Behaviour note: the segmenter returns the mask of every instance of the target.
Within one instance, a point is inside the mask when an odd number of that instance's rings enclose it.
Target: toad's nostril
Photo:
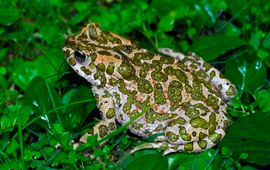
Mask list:
[[[78,61],[79,63],[83,63],[86,59],[86,55],[79,51],[80,50],[75,50],[74,52],[74,56],[77,62]]]

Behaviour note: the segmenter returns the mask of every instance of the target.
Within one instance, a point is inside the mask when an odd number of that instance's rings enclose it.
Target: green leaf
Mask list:
[[[18,19],[20,18],[19,10],[14,8],[15,9],[8,9],[0,8],[0,24],[6,24],[4,25],[12,23]]]
[[[32,80],[26,90],[23,100],[24,105],[27,105],[32,106],[33,111],[32,120],[34,116],[35,118],[39,118],[43,117],[36,122],[36,125],[41,126],[45,128],[48,127],[52,127],[51,122],[60,121],[61,123],[60,115],[59,117],[60,111],[53,111],[51,110],[55,109],[61,105],[61,101],[56,91],[44,78],[40,77],[36,77],[36,78]]]
[[[25,164],[22,160],[18,159],[11,159],[13,160],[9,160],[8,162],[2,164],[1,162],[0,167],[0,169],[6,170],[7,169],[25,169]]]
[[[251,35],[251,38],[249,42],[249,44],[253,46],[254,48],[254,49],[258,50],[260,45],[265,33],[262,31],[259,30],[255,32]]]
[[[270,48],[270,33],[268,32],[262,44],[263,47],[266,48]],[[269,6],[270,6],[270,5],[269,4]]]
[[[214,59],[223,54],[224,54],[230,50],[237,48],[246,44],[245,42],[237,37],[222,35],[213,35],[211,36],[206,36],[202,38],[195,41],[190,48],[190,51],[192,51],[196,53],[198,55],[202,57],[207,61],[210,61]]]
[[[51,24],[51,22],[43,22],[42,25],[38,25],[39,27],[39,36],[49,44],[55,45],[53,44],[59,44],[64,41],[64,37],[59,35],[59,30],[56,26],[52,27]],[[44,52],[46,53],[54,50],[55,52],[55,49],[50,49],[47,51]],[[59,36],[60,37],[59,38],[55,38],[57,37]],[[59,55],[59,50],[58,53],[57,55]],[[56,58],[56,56],[52,57],[55,58]],[[60,47],[59,48],[60,50]]]
[[[249,13],[249,8],[248,8],[251,4],[252,6],[252,1],[250,0],[241,0],[239,1],[228,1],[228,4],[232,14],[235,17],[240,17],[238,18],[243,19],[249,14],[248,11]]]
[[[38,76],[40,76],[47,79],[49,82],[53,83],[57,81],[58,79],[59,73],[64,72],[62,71],[66,69],[67,65],[64,57],[60,56],[59,55],[60,50],[58,49],[52,49],[45,53],[46,56],[41,56],[36,59],[37,60],[31,61],[21,62],[12,74],[12,76],[16,85],[18,85],[21,89],[26,90],[27,87],[30,82],[34,78]]]
[[[81,22],[90,15],[91,11],[87,10],[89,11],[83,11],[78,13],[72,17],[69,21],[69,22],[71,25],[75,25]]]
[[[255,164],[262,166],[270,165],[270,147],[269,149],[270,141],[270,136],[267,134],[270,134],[270,128],[269,124],[270,120],[270,113],[262,112],[258,112],[249,116],[243,117],[236,121],[228,130],[227,134],[220,144],[220,146],[224,147],[228,147],[232,152],[235,159],[240,158],[243,153],[249,155],[243,161]]]
[[[182,6],[186,6],[187,2],[183,1],[167,0],[153,0],[151,4],[151,7],[155,9],[159,12],[159,16],[161,16],[165,15],[170,12],[173,11],[178,8]],[[183,14],[183,11],[182,12]]]
[[[242,57],[241,57],[234,59],[226,63],[225,70],[226,70],[225,75],[231,79],[229,80],[231,80],[241,88],[241,91],[248,91],[252,92],[259,88],[263,86],[266,76],[266,68],[260,59],[254,60],[249,62]]]
[[[66,93],[62,99],[62,104],[67,106],[62,109],[63,114],[61,117],[62,123],[65,129],[74,131],[81,126],[85,119],[96,106],[95,100],[91,90],[90,86],[80,86],[80,87],[76,89],[72,89]]]
[[[0,120],[0,125],[1,131],[8,131],[12,130],[14,126],[13,127],[12,120],[10,120],[8,116],[2,116]]]
[[[75,1],[73,5],[74,7],[74,8],[80,12],[87,11],[88,10],[89,12],[89,8],[90,10],[93,5],[94,5],[93,2],[89,1],[85,2],[81,1],[76,1],[76,3]]]
[[[8,51],[8,48],[4,48],[0,49],[0,61],[4,60]]]
[[[16,140],[12,140],[8,145],[6,152],[8,154],[14,154],[14,156],[17,152],[18,147],[19,148],[18,142]]]
[[[130,162],[129,163],[125,169],[126,170],[137,170],[148,169],[163,170],[168,169],[168,163],[166,157],[162,156],[159,154],[146,154],[148,155],[143,155]]]
[[[32,113],[32,108],[29,106],[23,106],[19,111],[17,114],[18,114],[17,117],[20,118],[20,125],[23,126],[28,122],[29,118]]]
[[[270,103],[269,105],[270,97],[270,92],[269,88],[268,90],[263,89],[265,90],[262,90],[258,92],[255,94],[256,98],[256,102],[259,106],[261,111],[264,112],[270,112]]]
[[[173,18],[169,15],[165,15],[167,16],[163,16],[160,21],[158,25],[158,30],[162,32],[172,31],[171,30],[173,29],[174,23],[174,18]]]
[[[173,169],[180,168],[180,167],[184,169],[210,169],[208,168],[216,169],[220,169],[221,162],[221,158],[217,151],[212,149],[210,149],[199,154],[183,153],[177,153],[169,155],[168,154],[169,169]]]

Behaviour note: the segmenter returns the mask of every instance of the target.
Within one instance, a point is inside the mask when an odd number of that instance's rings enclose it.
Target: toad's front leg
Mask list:
[[[87,141],[87,137],[90,136],[97,134],[98,136],[98,140],[105,137],[107,135],[116,129],[115,114],[114,103],[112,98],[108,92],[103,90],[98,89],[97,87],[93,86],[92,89],[96,99],[98,109],[99,109],[102,119],[99,123],[94,126],[89,132],[85,134],[80,138],[80,142],[86,143]]]

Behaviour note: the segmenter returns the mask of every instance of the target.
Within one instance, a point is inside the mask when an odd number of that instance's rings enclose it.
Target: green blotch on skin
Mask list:
[[[133,51],[134,47],[129,45],[119,45],[115,47],[114,46],[113,50],[120,53],[123,51],[129,54]]]
[[[110,34],[110,32],[107,32],[103,31],[102,33],[102,37],[107,40],[113,43],[120,44],[122,44],[122,41],[119,39]]]
[[[69,58],[68,61],[69,65],[74,66],[76,65],[76,60],[72,57],[73,58]]]
[[[135,117],[140,113],[136,110],[132,112],[129,111],[128,113],[127,111],[129,118],[131,118],[131,119]],[[138,125],[140,124],[136,124]],[[137,126],[137,127],[138,127],[139,126]]]
[[[156,103],[159,104],[164,104],[166,100],[163,89],[160,83],[158,83],[154,85],[154,98]]]
[[[200,117],[195,117],[197,118],[194,118],[190,120],[190,125],[191,123],[192,127],[196,128],[201,127],[199,128],[207,129],[208,127],[208,122],[204,119]]]
[[[207,76],[204,70],[200,69],[200,70],[196,72],[196,73],[198,77],[203,79],[207,78]]]
[[[108,126],[109,130],[112,131],[116,129],[116,126],[114,122],[110,122]]]
[[[201,84],[203,83],[196,77],[198,76],[194,77],[195,75],[192,77],[194,78],[192,84],[193,87],[191,95],[194,100],[203,100],[204,96],[203,95],[203,88]]]
[[[205,72],[208,72],[212,67],[209,63],[205,62],[203,64],[204,69],[205,67]]]
[[[185,57],[182,61],[182,63],[187,63],[188,62],[193,63],[197,63],[196,57],[195,59],[194,56],[189,56],[189,55]]]
[[[213,79],[216,75],[215,71],[211,71],[209,75],[210,75],[210,79]]]
[[[212,124],[211,128],[208,130],[208,134],[210,134],[214,133],[217,127],[216,128],[217,124],[218,123],[214,123],[215,124]]]
[[[90,38],[95,39],[97,39],[99,37],[96,30],[96,26],[92,25],[91,24],[88,28],[88,31]]]
[[[83,66],[80,68],[82,72],[83,72],[87,75],[90,75],[91,73],[91,71],[84,66]]]
[[[199,140],[201,140],[205,138],[206,137],[208,136],[204,133],[200,132],[199,135]]]
[[[144,52],[140,53],[135,53],[134,56],[135,57],[139,59],[140,60],[151,60],[154,56],[154,54],[150,52]]]
[[[211,107],[215,110],[218,110],[219,108],[219,102],[218,98],[210,94],[209,94],[207,99],[206,102],[208,106],[213,106]]]
[[[193,81],[192,84],[193,88],[195,91],[199,91],[202,92],[202,88],[203,88],[200,81]],[[195,79],[194,78],[194,80],[195,80]]]
[[[115,112],[114,108],[110,108],[106,113],[106,118],[109,119],[113,118],[115,116]]]
[[[140,92],[149,94],[153,92],[153,88],[151,84],[148,80],[144,79],[139,79],[138,86],[138,91]]]
[[[149,74],[149,66],[150,68],[149,64],[145,63],[142,65],[142,66],[139,74],[140,78],[144,78],[148,75],[146,74]]]
[[[193,143],[191,142],[184,145],[184,150],[188,152],[193,150]]]
[[[65,45],[67,48],[64,52],[64,57],[66,58],[70,57],[70,55],[71,53],[69,48],[68,47],[69,43]]]
[[[145,118],[147,123],[152,124],[156,122],[154,121],[158,121],[161,122],[166,120],[170,120],[174,118],[177,115],[169,113],[165,114],[158,114],[160,113],[153,111],[155,110],[150,109],[147,113],[146,111]],[[144,106],[147,104],[143,104],[145,105],[141,105],[140,108],[145,108]]]
[[[109,131],[108,127],[104,125],[100,125],[98,129],[100,130],[98,131],[101,138],[105,137],[108,133]]]
[[[158,118],[156,117],[158,116],[156,112],[154,112],[151,108],[145,115],[146,122],[149,124],[153,124]]]
[[[174,142],[178,141],[179,137],[179,135],[177,135],[172,132],[168,131],[166,134],[166,138],[167,137],[169,141]]]
[[[123,81],[122,83],[122,81],[118,80],[119,88],[120,92],[124,94],[128,94],[131,93],[127,90],[125,85]]]
[[[216,129],[217,124],[216,119],[216,114],[215,113],[211,113],[211,115],[209,117],[209,124],[213,125],[212,126],[209,130],[208,133],[210,134],[214,133],[214,132]]]
[[[160,123],[155,129],[154,131],[157,132],[163,131],[164,128]]]
[[[192,69],[196,70],[198,68],[197,65],[192,63],[190,66]]]
[[[176,69],[174,73],[173,73],[177,78],[178,79],[182,82],[186,84],[187,84],[188,80],[188,78],[186,74],[181,70],[180,69]]]
[[[151,77],[155,80],[159,82],[164,82],[168,80],[168,79],[167,75],[166,75],[160,71],[154,71],[151,73]]]
[[[219,90],[221,91],[223,88],[222,84],[219,84],[218,87]]]
[[[103,63],[99,63],[97,66],[98,69],[103,72],[105,71],[105,65]]]
[[[193,89],[192,88],[189,84],[185,84],[184,86],[187,93],[192,94]]]
[[[153,60],[151,65],[151,69],[152,68],[157,72],[161,72],[162,68],[162,64],[163,66],[162,62],[161,64],[159,60]]]
[[[113,56],[117,59],[121,59],[122,58],[118,55],[115,55]]]
[[[106,73],[110,75],[112,75],[114,71],[115,67],[113,62],[109,62],[108,66],[106,70]]]
[[[122,63],[121,64],[118,68],[117,70],[119,73],[120,74],[121,74],[123,78],[127,80],[131,80],[134,79],[135,75],[135,68],[129,63],[127,59],[123,59]]]
[[[191,136],[187,133],[185,128],[184,127],[180,127],[179,133],[181,137],[184,141],[190,141],[191,140]]]
[[[173,64],[175,60],[175,59],[171,57],[167,57],[161,56],[160,58],[160,62],[163,64]]]
[[[138,130],[142,128],[143,126],[144,125],[140,123],[136,123],[134,121],[131,125],[133,128]],[[135,112],[134,115],[136,114]],[[133,113],[132,112],[132,114],[133,114]]]
[[[207,141],[203,140],[199,140],[198,143],[198,144],[201,149],[205,149],[207,146]]]
[[[126,102],[123,107],[124,112],[128,114],[129,112],[130,114],[131,107],[131,103],[127,102]]]
[[[190,118],[193,118],[199,115],[200,113],[200,111],[193,107],[189,107],[185,109],[186,113],[184,114],[186,115]]]
[[[215,113],[211,113],[209,117],[209,123],[214,124],[212,123],[216,123],[216,114]]]
[[[216,133],[212,133],[209,137],[212,142],[216,144],[221,140],[222,136],[221,134]]]
[[[95,62],[96,58],[97,58],[97,54],[96,53],[92,53],[89,55],[91,59],[91,62]]]
[[[169,66],[165,68],[164,71],[166,74],[171,75],[175,72],[174,71],[173,67]]]
[[[171,101],[177,104],[180,103],[180,102],[182,98],[181,93],[183,88],[181,83],[179,81],[173,80],[174,81],[170,82],[168,89],[168,96],[170,100]]]
[[[96,65],[93,63],[89,63],[89,67],[91,71],[92,70],[96,69]]]
[[[112,54],[109,52],[104,50],[102,51],[98,51],[99,56],[100,55],[109,56]]]
[[[151,60],[154,56],[154,54],[149,52],[138,52],[140,53],[135,53],[133,59],[132,57],[132,61],[131,61],[134,65],[141,66],[142,64],[142,60]]]
[[[173,127],[175,125],[182,125],[186,122],[184,118],[180,117],[177,118],[172,120],[168,123],[168,127]]]
[[[115,86],[119,83],[118,82],[116,79],[112,78],[110,79],[109,80],[109,84],[113,86]]]
[[[98,86],[104,87],[106,84],[106,78],[104,72],[100,71],[96,70],[98,71],[94,74],[94,79],[96,80],[100,80],[100,83],[102,83]]]
[[[113,93],[113,94],[116,100],[116,103],[120,104],[121,100],[120,95],[116,92]]]
[[[236,94],[236,90],[231,84],[228,89],[225,93],[227,96],[235,96]]]

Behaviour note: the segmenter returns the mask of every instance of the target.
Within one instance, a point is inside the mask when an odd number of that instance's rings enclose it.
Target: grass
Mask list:
[[[174,1],[170,0],[152,0],[146,1],[140,0],[124,1],[118,0],[112,1],[104,0],[84,2],[84,1],[71,2],[60,0],[33,0],[27,1],[12,0],[0,2],[0,140],[0,169],[266,169],[270,164],[269,151],[270,137],[270,101],[269,78],[270,56],[270,3],[252,0],[240,0],[236,1],[216,0],[197,1],[193,0]],[[168,47],[184,53],[193,51],[218,68],[229,79],[237,86],[238,94],[228,109],[228,116],[231,122],[225,137],[216,147],[198,154],[178,153],[163,156],[159,150],[141,150],[132,155],[127,152],[143,141],[127,132],[125,127],[119,127],[116,133],[108,137],[108,142],[100,148],[95,147],[99,144],[96,136],[91,136],[86,144],[82,144],[77,150],[72,149],[71,141],[76,140],[98,122],[94,119],[96,112],[95,103],[89,84],[70,69],[61,50],[66,37],[79,31],[88,22],[98,22],[105,30],[112,31],[135,41],[143,47],[155,52],[157,48]],[[94,157],[100,157],[92,160],[82,154],[86,149],[90,149]],[[61,144],[61,148],[57,148],[55,144]],[[148,141],[154,140],[149,137]]]

